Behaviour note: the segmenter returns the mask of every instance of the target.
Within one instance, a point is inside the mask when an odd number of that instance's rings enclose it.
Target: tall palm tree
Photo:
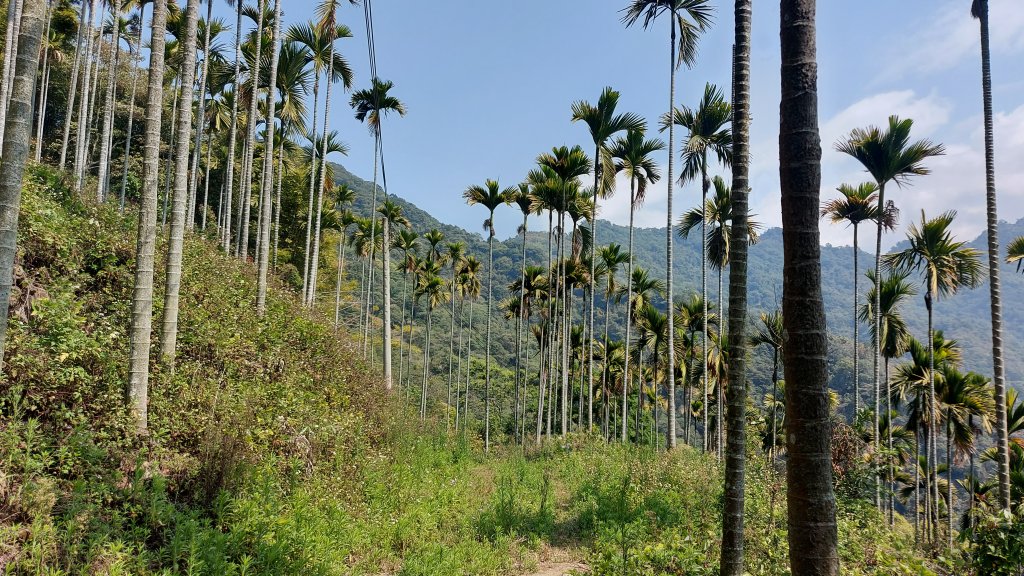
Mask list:
[[[491,343],[491,323],[493,292],[493,242],[495,235],[494,212],[500,205],[510,203],[518,191],[512,187],[501,189],[498,181],[488,179],[483,186],[477,185],[471,186],[462,194],[468,205],[480,204],[488,209],[488,217],[484,224],[484,228],[488,233],[488,266],[485,367],[485,451],[489,451],[490,395],[491,372],[490,367]]]
[[[107,28],[111,37],[110,49],[112,53],[108,65],[108,75],[102,114],[99,152],[97,197],[99,201],[105,201],[109,190],[110,179],[109,166],[111,155],[114,108],[116,96],[116,78],[120,52],[120,42],[123,31],[127,36],[128,30],[128,22],[122,17],[122,13],[128,9],[128,3],[124,0],[113,0],[108,2],[110,17]]]
[[[725,126],[731,122],[732,111],[721,90],[708,82],[701,100],[696,108],[683,107],[675,109],[662,117],[662,130],[677,124],[686,129],[688,134],[682,154],[683,167],[679,180],[681,184],[694,180],[699,176],[702,183],[702,207],[707,201],[707,194],[712,184],[708,176],[708,156],[714,154],[724,167],[730,167],[732,160],[732,134],[730,129]],[[706,222],[702,220],[702,251],[701,258],[702,298],[707,304],[707,256],[708,250]],[[707,328],[702,331],[702,346],[707,348]],[[704,384],[707,389],[707,372],[704,376]]]
[[[650,28],[659,16],[666,16],[670,26],[669,74],[670,82],[668,114],[672,114],[675,109],[675,84],[676,70],[684,63],[689,69],[695,65],[697,57],[697,46],[699,37],[711,24],[713,9],[709,0],[632,0],[624,10],[623,22],[629,27],[643,18],[643,28]],[[667,230],[666,235],[666,274],[667,300],[670,304],[674,299],[673,268],[674,259],[672,226],[673,222],[674,164],[675,147],[674,128],[670,123],[669,130],[667,178],[668,186],[666,213]],[[668,374],[673,375],[670,379],[670,390],[674,390],[675,355],[674,330],[668,330]],[[670,394],[669,433],[672,437],[669,444],[674,447],[675,439],[674,427],[675,421],[674,394]],[[673,307],[668,305],[668,325],[674,325]],[[627,381],[624,374],[624,386]]]
[[[994,399],[996,415],[997,449],[997,470],[1000,502],[1004,509],[1011,507],[1010,491],[1008,445],[1005,378],[1003,362],[1001,300],[1000,292],[998,223],[994,159],[994,126],[992,100],[991,64],[989,40],[989,19],[988,0],[972,0],[971,16],[979,20],[981,52],[983,107],[985,134],[987,239],[989,255],[988,262],[992,335]]]
[[[232,225],[231,209],[233,205],[235,164],[238,129],[238,110],[242,73],[242,24],[243,4],[242,0],[227,0],[228,4],[236,8],[234,73],[232,83],[232,90],[234,94],[231,104],[231,114],[224,182],[225,194],[224,203],[226,207],[226,216],[223,220],[223,227],[221,239],[222,247],[226,253],[231,253]]]
[[[788,345],[783,349],[786,386],[787,487],[789,557],[792,576],[831,576],[839,573],[838,542],[831,465],[831,429],[828,387],[826,326],[821,289],[819,214],[821,166],[821,155],[817,108],[816,5],[815,0],[782,0],[780,8],[781,86],[779,154],[784,249],[783,316]]]
[[[28,158],[32,117],[32,109],[43,29],[45,8],[42,2],[28,2],[23,8],[10,100],[10,107],[7,113],[3,141],[3,161],[0,167],[0,267],[0,343],[0,371],[3,366],[3,356],[16,251],[18,217],[24,169]]]
[[[188,0],[184,18],[185,29],[182,48],[181,97],[185,104],[179,112],[175,129],[177,138],[174,161],[174,180],[170,229],[168,234],[165,282],[164,307],[161,336],[161,360],[173,369],[175,357],[178,327],[179,299],[183,253],[184,232],[186,216],[185,211],[188,183],[189,139],[192,123],[192,102],[195,79],[196,45],[199,0]]]
[[[892,418],[892,387],[889,375],[889,360],[903,356],[907,351],[911,337],[909,330],[900,313],[901,304],[915,294],[916,290],[907,280],[910,274],[906,272],[886,275],[878,284],[873,269],[869,269],[866,275],[871,285],[867,300],[858,312],[858,317],[861,322],[871,322],[874,317],[874,302],[880,302],[880,320],[881,346],[884,362],[884,368],[882,379],[886,384],[885,395],[886,399],[885,418]],[[895,472],[890,463],[889,472],[890,489],[888,502],[889,506],[888,513],[890,526],[894,525],[894,514]],[[874,324],[868,324],[874,347],[878,347],[879,337]],[[886,441],[889,453],[893,452],[892,426],[887,427]],[[880,284],[881,294],[877,296],[875,292]],[[875,437],[882,436],[879,430]]]
[[[137,233],[136,258],[131,316],[128,396],[137,429],[143,431],[147,429],[148,386],[154,282],[157,216],[158,206],[159,154],[163,104],[164,51],[167,14],[166,0],[153,0],[144,142],[142,183]]]
[[[859,262],[858,229],[861,222],[876,219],[880,211],[877,204],[878,186],[872,182],[866,182],[856,186],[842,184],[837,189],[841,196],[823,204],[821,210],[822,217],[826,217],[833,223],[847,222],[853,229],[853,301],[854,319],[853,354],[855,415],[860,412],[859,359],[859,323],[857,319],[859,290],[858,286],[859,276]],[[895,217],[891,223],[890,230],[895,227]],[[877,399],[878,390],[874,392]]]
[[[624,173],[630,180],[630,215],[627,269],[627,278],[633,278],[633,236],[635,211],[645,198],[647,186],[660,180],[660,174],[652,154],[665,148],[664,143],[657,139],[646,139],[644,129],[631,129],[626,135],[616,138],[611,147],[610,154],[615,160],[615,173]],[[623,395],[621,441],[626,442],[628,430],[627,422],[629,371],[630,357],[626,353],[623,374]],[[624,345],[626,350],[630,350],[630,326],[632,319],[630,306],[627,304],[626,332]],[[628,293],[627,303],[632,300],[632,294]],[[670,354],[674,355],[674,350],[670,350]],[[627,291],[632,289],[630,284]]]
[[[389,94],[394,85],[392,81],[383,81],[375,77],[371,83],[371,88],[357,91],[351,96],[350,105],[355,111],[355,119],[365,123],[373,136],[375,142],[373,183],[371,209],[376,211],[378,163],[381,152],[381,140],[382,118],[392,113],[396,113],[400,116],[406,115],[406,109],[403,103],[395,97]],[[370,305],[373,282],[373,266],[370,266],[368,273],[368,295],[366,306],[367,331],[369,326]],[[385,222],[385,242],[389,239],[390,232]],[[387,290],[383,290],[386,305],[390,300]],[[385,267],[389,256],[385,254]],[[390,368],[385,365],[385,370],[390,372]],[[389,359],[391,351],[386,351]],[[369,337],[364,337],[365,342]]]
[[[625,130],[643,128],[645,123],[642,117],[631,113],[615,114],[620,93],[607,86],[599,96],[596,106],[584,101],[574,102],[572,106],[572,122],[583,121],[587,126],[595,146],[593,200],[595,217],[590,224],[592,241],[596,246],[596,215],[599,196],[606,199],[613,192],[614,180],[614,170],[604,171],[604,165],[614,165],[606,146],[610,138]],[[589,311],[589,325],[590,332],[587,375],[590,398],[593,398],[593,359],[595,294],[593,282],[596,270],[597,259],[591,259]],[[588,427],[593,425],[593,412],[591,403],[588,419]],[[675,423],[670,417],[670,425]]]
[[[944,153],[943,147],[924,140],[911,143],[909,135],[914,122],[908,118],[903,120],[890,115],[886,129],[873,126],[863,129],[854,129],[848,136],[835,144],[835,149],[856,158],[871,175],[878,187],[878,198],[876,206],[886,210],[885,192],[887,183],[894,182],[899,186],[908,185],[912,176],[927,175],[929,171],[924,164],[927,159]],[[882,235],[887,223],[880,217],[876,222],[875,271],[880,270],[882,257],[881,244]],[[873,352],[873,389],[879,391],[881,350],[876,348]],[[874,321],[876,334],[880,332],[877,326],[881,319],[876,317]],[[876,311],[881,308],[876,305]]]
[[[954,294],[961,288],[975,288],[980,282],[983,274],[978,251],[954,240],[950,228],[956,215],[955,211],[946,212],[929,221],[922,210],[921,224],[911,224],[907,234],[911,246],[902,251],[885,256],[885,264],[898,271],[918,271],[924,273],[925,299],[928,315],[928,334],[931,341],[933,328],[933,306],[939,298]],[[928,409],[933,415],[937,409],[934,380],[934,355],[930,353]],[[935,434],[930,434],[929,460],[932,475],[936,477],[937,453]],[[934,490],[933,502],[939,503],[937,486]]]

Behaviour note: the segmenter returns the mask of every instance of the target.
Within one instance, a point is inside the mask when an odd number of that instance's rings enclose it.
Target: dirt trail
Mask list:
[[[541,562],[538,566],[537,570],[527,576],[568,576],[578,574],[584,574],[588,573],[587,567],[583,564],[576,562]]]

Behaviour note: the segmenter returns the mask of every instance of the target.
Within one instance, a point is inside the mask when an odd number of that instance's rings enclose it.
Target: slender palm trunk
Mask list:
[[[604,314],[604,332],[603,336],[604,356],[604,365],[602,369],[602,380],[601,384],[605,403],[604,409],[603,429],[603,433],[606,440],[610,440],[609,417],[609,401],[610,385],[608,381],[609,366],[610,360],[608,349],[609,339],[610,305],[612,297],[612,290],[614,279],[614,272],[610,267],[607,272],[609,276],[608,287],[606,294],[606,298]]]
[[[174,155],[175,147],[176,130],[180,97],[180,85],[177,78],[173,78],[171,87],[174,93],[172,107],[170,138],[166,158],[164,162],[164,181],[163,186],[164,190],[161,217],[161,227],[165,227],[167,222],[167,215],[170,196],[171,184],[173,177],[172,163]]]
[[[202,68],[199,85],[198,111],[193,148],[192,170],[186,209],[187,218],[186,229],[193,230],[195,222],[195,213],[198,194],[198,182],[199,166],[201,155],[201,146],[204,135],[207,87],[209,83],[210,40],[213,0],[208,0],[205,24]],[[269,139],[271,152],[269,156],[273,157],[273,139]]]
[[[537,409],[537,421],[535,443],[539,447],[542,441],[544,409],[545,405],[545,349],[546,337],[544,333],[544,324],[541,323],[542,330],[538,355],[538,386]]]
[[[597,223],[598,199],[603,168],[601,161],[601,144],[596,144],[595,149],[595,171],[594,178],[593,211],[591,219],[591,265],[589,283],[589,310],[587,348],[587,376],[588,398],[588,415],[587,424],[588,430],[593,428],[594,365],[595,315],[597,247],[599,246],[597,238]],[[526,240],[525,225],[526,218],[524,216],[524,266],[525,264],[525,244]]]
[[[635,177],[630,178],[630,214],[627,267],[627,293],[626,308],[625,337],[622,404],[621,441],[625,444],[628,434],[628,391],[632,316],[631,312],[633,292],[632,276],[633,266],[633,250],[636,185]]]
[[[111,139],[113,128],[117,70],[120,35],[120,27],[115,24],[121,14],[111,5],[111,16],[114,21],[112,42],[103,114],[98,171],[97,197],[100,202],[105,202],[109,188],[109,162],[111,155]]]
[[[674,122],[669,122],[668,164],[667,173],[667,197],[666,262],[667,326],[667,357],[668,399],[669,407],[667,437],[669,449],[675,448],[676,442],[675,364],[674,329],[674,274],[673,267],[674,259],[673,214],[674,172]],[[676,60],[676,14],[670,14],[670,98],[668,115],[670,119],[674,111]]]
[[[145,430],[147,426],[148,386],[153,299],[160,159],[159,154],[161,134],[166,17],[166,0],[154,0],[152,12],[152,28],[143,152],[143,166],[136,252],[133,298],[131,315],[128,399],[139,430]]]
[[[252,171],[256,142],[256,128],[258,113],[258,103],[261,56],[263,52],[262,45],[266,0],[259,0],[256,7],[259,12],[257,19],[255,61],[250,77],[251,89],[249,109],[247,116],[247,136],[245,145],[239,194],[240,195],[238,255],[243,261],[248,260],[248,246],[250,215],[252,200]]]
[[[17,250],[17,238],[18,218],[24,169],[28,158],[32,119],[32,106],[39,63],[39,53],[44,17],[44,5],[40,2],[29,2],[25,7],[19,32],[18,46],[14,66],[13,84],[10,94],[10,109],[6,119],[3,143],[3,161],[0,165],[0,371],[3,367],[3,355],[6,336],[11,289],[13,282],[13,271]]]
[[[233,83],[234,95],[232,99],[231,116],[229,130],[229,137],[225,171],[225,183],[226,195],[222,210],[226,208],[222,236],[222,242],[225,253],[231,253],[231,245],[232,233],[231,229],[232,219],[232,210],[234,191],[234,178],[237,138],[238,110],[241,82],[241,62],[243,58],[241,45],[242,12],[243,2],[236,2],[235,57]]]
[[[915,546],[919,547],[921,543],[921,504],[920,455],[921,451],[920,446],[920,430],[916,430],[914,434],[915,443],[914,460],[913,458],[914,470],[914,495],[915,499],[914,514],[914,526]]]
[[[485,452],[489,452],[490,441],[490,400],[491,372],[490,364],[491,356],[491,321],[493,301],[493,241],[494,237],[493,210],[490,210],[490,226],[488,242],[488,265],[487,298],[486,335],[485,370]]]
[[[952,416],[952,410],[947,408],[946,421],[946,450],[947,472],[947,492],[946,496],[947,512],[947,543],[949,552],[953,553],[953,520],[954,512],[953,489],[953,481],[954,463],[952,453],[952,432],[951,428]]]
[[[280,235],[280,219],[282,208],[282,195],[284,168],[285,146],[288,140],[287,135],[289,131],[282,120],[280,143],[278,147],[278,159],[277,176],[274,207],[273,236],[273,242],[271,250],[272,256],[271,266],[275,272],[277,269],[278,250]],[[204,197],[203,223],[203,227],[205,227],[206,210]]]
[[[141,50],[144,26],[144,4],[140,9],[140,16],[139,29],[135,44],[130,53],[130,57],[132,61],[132,79],[129,103],[129,114],[126,132],[122,176],[119,195],[119,210],[123,212],[126,200],[127,177],[129,172],[130,155],[133,130],[134,117],[136,105],[137,83],[140,72],[137,60],[137,50]]]
[[[161,359],[173,370],[175,357],[178,326],[179,302],[185,222],[185,206],[187,198],[189,150],[189,136],[191,132],[192,114],[191,106],[195,77],[195,48],[199,0],[188,0],[185,16],[185,36],[182,48],[183,52],[181,95],[182,104],[177,125],[177,147],[175,151],[174,174],[174,189],[168,245],[166,271],[166,282],[161,339]]]
[[[426,413],[427,399],[428,382],[431,370],[430,367],[430,348],[433,305],[429,301],[426,310],[427,324],[424,337],[423,350],[423,362],[420,407],[420,414],[421,420],[425,418]],[[428,294],[427,299],[431,298]]]
[[[372,243],[370,259],[371,264],[368,269],[367,278],[367,284],[368,288],[367,293],[364,312],[363,341],[363,353],[364,359],[367,355],[370,347],[369,336],[369,329],[372,306],[372,293],[374,273],[374,268],[372,264],[375,259],[375,244]],[[378,136],[375,139],[374,162],[371,209],[369,216],[371,220],[371,238],[375,238],[376,230],[377,194],[377,186],[380,152],[380,140]]]
[[[884,377],[886,388],[887,439],[887,446],[890,460],[887,467],[889,478],[888,503],[888,518],[890,529],[894,524],[895,490],[895,466],[891,459],[893,451],[892,422],[892,396],[891,383],[889,377],[889,358],[885,357]]]
[[[928,312],[928,332],[929,368],[928,413],[932,432],[929,436],[928,453],[929,470],[928,474],[931,480],[932,489],[931,494],[933,505],[933,544],[938,545],[938,534],[939,514],[938,510],[939,500],[937,449],[938,424],[938,406],[936,400],[934,373],[935,368],[934,359],[933,306],[936,295],[931,293],[929,287]],[[929,286],[933,285],[929,281]]]
[[[746,381],[747,321],[747,263],[749,236],[748,224],[749,170],[750,75],[752,0],[736,0],[735,5],[735,40],[733,52],[733,141],[732,224],[729,250],[730,282],[728,333],[730,354],[727,369],[729,378],[728,395],[728,436],[726,441],[725,502],[723,509],[723,527],[721,572],[722,576],[741,576],[744,572],[744,530],[746,419],[745,415],[747,400]],[[770,467],[773,472],[776,434],[776,403],[772,404],[772,443]],[[773,348],[773,401],[777,392],[778,348]],[[771,525],[774,529],[774,498],[770,509]],[[719,298],[722,292],[720,268],[719,273]]]
[[[858,236],[858,223],[854,222],[853,225],[853,325],[854,329],[853,346],[854,397],[855,404],[854,417],[855,420],[860,411],[859,359],[859,322],[857,318],[859,291],[859,273],[858,269],[859,259]]]
[[[987,240],[992,336],[994,400],[996,416],[997,473],[1001,508],[1008,509],[1011,504],[1005,380],[1003,357],[1000,275],[999,270],[1001,256],[998,237],[998,225],[994,157],[994,124],[993,119],[988,0],[978,0],[981,45],[983,101],[985,134]]]
[[[472,345],[473,341],[472,336],[467,341],[467,348],[466,361],[467,365],[466,376],[466,392],[464,402],[463,421],[463,430],[465,434],[469,424],[468,415],[472,376],[472,368],[471,364],[472,354]],[[470,300],[470,310],[468,327],[471,336],[472,332],[474,312],[474,308]]]
[[[446,428],[450,427],[450,417],[452,401],[452,384],[455,349],[454,351],[455,333],[456,307],[455,291],[456,279],[456,266],[453,261],[452,270],[452,279],[450,283],[451,315],[449,346],[449,360],[447,386],[446,423]]]
[[[335,317],[334,324],[336,332],[340,326],[341,294],[341,289],[343,277],[343,270],[346,234],[343,228],[339,233],[337,253],[337,268],[335,292]],[[403,308],[402,325],[404,334],[405,316],[405,302],[403,299]],[[400,349],[400,368],[401,366],[401,347]],[[399,378],[401,382],[401,372]]]
[[[98,0],[92,0],[88,20],[85,28],[79,30],[79,34],[86,34],[85,54],[85,65],[82,83],[82,92],[79,104],[78,125],[76,132],[76,138],[74,170],[76,189],[81,190],[84,171],[84,145],[89,123],[89,110],[90,90],[93,66],[92,61],[94,41],[93,23],[98,6]]]
[[[457,356],[457,360],[455,376],[455,386],[456,390],[455,397],[455,428],[456,434],[459,430],[461,417],[460,411],[461,401],[462,396],[461,389],[462,359],[465,310],[465,300],[461,299],[459,310],[459,324]]]
[[[212,150],[213,146],[212,137],[207,140],[207,147],[203,178],[204,186],[203,200],[201,206],[201,210],[200,231],[205,231],[207,216],[207,209],[209,198],[210,172],[210,168],[212,157]]]
[[[24,0],[9,0],[8,11],[8,32],[5,44],[5,57],[2,84],[0,88],[0,143],[4,139],[8,109],[13,99],[13,83],[17,73],[16,62],[20,40],[20,28],[23,15],[23,6]],[[31,107],[27,116],[31,119]],[[38,58],[34,62],[38,67]],[[33,93],[35,83],[33,76]],[[38,4],[37,0],[32,0]]]
[[[49,41],[52,19],[51,8],[52,0],[47,0],[45,14],[44,18],[46,23],[42,38],[43,59],[41,77],[42,84],[39,89],[38,108],[38,121],[36,133],[36,140],[34,160],[38,163],[41,159],[42,142],[43,128],[45,121],[49,87],[50,70],[49,61],[50,48]]]
[[[516,352],[516,396],[517,418],[518,418],[520,386],[522,386],[523,402],[523,416],[525,420],[525,404],[527,371],[525,367],[529,360],[524,361],[521,352],[525,309],[526,287],[526,251],[527,237],[528,215],[524,213],[522,229],[523,236],[521,262],[521,277],[519,311],[517,319]],[[522,435],[518,441],[523,442]],[[528,325],[528,316],[526,322]]]
[[[815,0],[782,0],[780,10],[781,67],[780,133],[779,145],[784,251],[783,317],[788,343],[783,349],[786,386],[787,437],[787,487],[789,558],[792,576],[832,576],[839,573],[838,539],[831,464],[831,425],[829,404],[826,325],[821,290],[819,215],[820,202],[821,152],[817,113],[817,65],[816,61]]]
[[[878,218],[876,224],[875,278],[875,299],[873,303],[873,312],[874,334],[878,335],[882,333],[881,328],[881,313],[880,308],[881,286],[881,247],[883,228],[882,218]],[[876,337],[873,346],[873,389],[880,390],[880,366],[884,343],[881,338]],[[880,211],[885,209],[884,199],[885,189],[885,182],[879,182],[879,188],[878,207]],[[877,411],[875,417],[875,436],[877,439]],[[877,486],[880,479],[876,476],[875,481]],[[876,489],[876,507],[878,501]]]
[[[310,253],[311,245],[316,182],[318,175],[317,167],[318,157],[316,132],[318,116],[320,74],[314,69],[314,79],[313,96],[314,104],[312,113],[311,162],[308,197],[308,206],[306,222],[306,235],[304,255],[303,282],[302,289],[304,304],[308,304],[308,294],[310,263]]]
[[[321,241],[321,223],[324,187],[327,176],[327,148],[330,122],[329,121],[331,95],[333,84],[330,73],[326,75],[327,83],[324,106],[323,138],[321,146],[321,153],[318,182],[317,199],[315,210],[316,215],[314,229],[313,252],[310,264],[310,281],[308,287],[308,306],[314,306],[318,284],[319,262],[319,256]],[[375,247],[375,229],[371,228],[371,254],[368,268],[373,269],[373,251]],[[334,62],[335,48],[334,43],[332,40],[329,61]],[[367,298],[370,298],[370,288],[367,286]],[[371,217],[375,225],[374,213],[371,213]]]
[[[84,58],[85,54],[86,27],[89,5],[83,1],[79,8],[79,16],[75,55],[70,78],[69,77],[70,87],[66,110],[60,157],[58,166],[62,169],[66,168],[67,153],[75,101],[79,91],[79,81],[82,61],[89,62]],[[9,16],[8,23],[8,30],[13,31],[14,19]],[[8,40],[4,45],[8,46],[12,43]],[[78,125],[81,126],[81,119],[79,119]],[[8,8],[12,9],[12,2]],[[11,37],[9,33],[8,39]]]
[[[392,387],[392,352],[393,348],[391,318],[391,276],[390,253],[391,245],[390,236],[391,224],[388,218],[383,218],[382,272],[383,280],[382,284],[383,332],[382,345],[383,349],[382,356],[384,381],[386,390],[390,391]]]
[[[702,318],[702,360],[704,368],[702,375],[705,404],[705,452],[711,451],[713,445],[712,436],[709,430],[708,413],[711,402],[710,396],[711,392],[707,367],[708,357],[708,316],[709,312],[707,290],[707,266],[706,199],[710,184],[707,174],[706,151],[702,160],[701,168],[702,188],[702,195],[701,208],[703,217],[701,223],[701,244],[702,248],[701,263],[701,298],[703,303]],[[716,445],[715,450],[716,456],[721,457],[720,451]],[[721,415],[720,410],[716,417],[716,421],[721,421]],[[720,400],[714,404],[720,409]],[[720,326],[723,319],[719,318]]]
[[[271,41],[271,63],[267,96],[267,113],[261,200],[261,220],[259,239],[259,255],[256,308],[258,317],[264,317],[266,310],[266,298],[268,281],[272,208],[275,121],[276,113],[277,72],[279,63],[281,0],[275,0],[274,17],[274,25]],[[191,213],[188,221],[193,220]]]

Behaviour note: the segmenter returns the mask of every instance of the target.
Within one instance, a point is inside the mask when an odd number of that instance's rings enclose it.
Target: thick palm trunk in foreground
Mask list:
[[[147,421],[149,359],[151,335],[158,195],[160,159],[159,155],[162,112],[166,15],[166,0],[153,0],[152,31],[143,155],[143,167],[136,254],[136,262],[130,336],[129,388],[128,393],[130,404],[140,430],[146,430]]]
[[[2,366],[3,353],[7,328],[9,304],[16,250],[18,219],[24,169],[28,158],[32,116],[32,107],[39,57],[39,49],[44,17],[44,3],[39,1],[30,1],[25,6],[19,31],[18,50],[14,65],[14,75],[3,143],[3,160],[0,166],[0,370]]]
[[[786,436],[787,454],[787,486],[789,559],[793,576],[831,576],[839,573],[836,503],[832,488],[830,407],[827,383],[827,337],[821,286],[819,219],[820,163],[821,153],[817,113],[817,76],[815,28],[816,1],[812,0],[782,0],[780,31],[781,43],[780,166],[784,252],[783,316],[787,339],[784,349],[787,417]]]

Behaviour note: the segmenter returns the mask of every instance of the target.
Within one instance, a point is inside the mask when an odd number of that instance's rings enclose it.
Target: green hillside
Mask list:
[[[852,248],[827,245],[821,251],[822,287],[833,346],[830,351],[833,368],[831,387],[847,395],[852,388],[852,361],[849,356],[853,328],[852,307]],[[965,369],[991,374],[991,347],[988,286],[986,282],[977,289],[964,291],[936,305],[935,327],[963,346]],[[781,229],[774,228],[763,231],[758,243],[751,247],[749,263],[750,308],[752,314],[776,308],[781,300],[783,253]],[[1003,264],[1001,278],[1004,297],[1004,345],[1008,351],[1024,347],[1024,308],[1012,305],[1015,296],[1024,293],[1024,278],[1013,265]],[[450,239],[462,242],[479,258],[486,259],[486,243],[482,235],[443,223],[426,211],[402,199],[400,192],[393,197],[418,233],[437,228]],[[678,240],[675,265],[677,296],[700,290],[699,239],[699,234]],[[640,228],[634,231],[635,266],[642,266],[658,277],[664,276],[665,228]],[[520,276],[521,235],[495,243],[495,271],[500,280],[495,282],[495,297],[504,297],[504,287]],[[356,190],[358,194],[353,209],[357,214],[369,214],[372,185],[338,165],[334,165],[336,180]],[[924,340],[927,331],[926,314],[923,302],[918,296],[902,312],[915,336]],[[598,221],[599,242],[628,246],[628,228],[605,221]],[[513,358],[511,321],[495,322],[499,331],[494,356],[500,360]],[[546,263],[546,230],[528,233],[527,259],[531,263]],[[1005,363],[1008,382],[1024,392],[1024,358],[1008,353]],[[756,353],[751,379],[757,386],[769,381],[771,366],[766,354]],[[861,325],[862,387],[870,377],[869,326]],[[999,235],[1004,241],[1024,235],[1024,219],[1013,224],[1002,222]],[[712,303],[718,300],[717,274],[709,269],[708,288]],[[873,255],[861,250],[860,271],[873,267]],[[987,250],[984,236],[980,236],[969,243],[984,254]],[[603,321],[603,295],[599,293],[597,311],[600,326]],[[861,231],[862,245],[873,238],[873,231],[865,229]],[[622,315],[612,322],[613,327],[624,325],[624,313],[619,305],[617,312]],[[860,303],[864,302],[867,294],[866,279],[862,276]],[[845,397],[844,404],[853,404]],[[727,290],[727,270],[724,282]]]

